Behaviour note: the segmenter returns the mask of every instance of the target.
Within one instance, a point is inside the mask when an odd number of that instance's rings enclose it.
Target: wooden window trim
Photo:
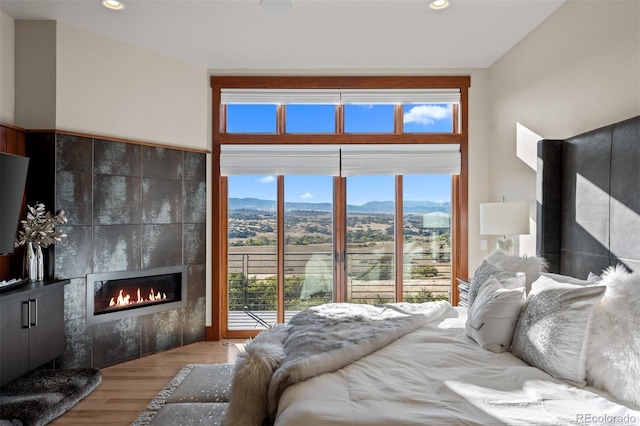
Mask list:
[[[211,257],[213,273],[211,286],[212,292],[211,302],[212,326],[207,327],[206,340],[218,340],[222,337],[244,338],[253,336],[257,332],[227,332],[227,318],[223,314],[222,303],[226,303],[225,286],[222,281],[227,277],[226,264],[226,199],[226,179],[220,175],[220,145],[225,144],[285,144],[289,143],[338,144],[373,144],[380,143],[427,144],[456,143],[460,145],[461,155],[461,173],[452,177],[452,236],[454,248],[452,259],[451,294],[450,299],[454,306],[458,303],[456,278],[468,277],[468,90],[470,83],[470,76],[307,76],[212,76],[210,81],[212,89],[212,158],[211,162],[214,193],[212,199],[212,250]],[[224,134],[224,119],[226,112],[220,101],[220,88],[394,88],[460,88],[460,114],[454,113],[454,133],[398,134],[343,134],[343,108],[336,108],[336,134]],[[337,294],[344,289],[335,288]]]

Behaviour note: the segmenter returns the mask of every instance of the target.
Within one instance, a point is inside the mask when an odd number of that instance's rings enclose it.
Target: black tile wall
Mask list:
[[[183,152],[171,149],[143,146],[142,149],[142,175],[145,177],[152,177],[168,179],[182,179],[183,175]]]
[[[206,156],[198,153],[188,152],[184,152],[184,179],[187,180],[203,182],[202,181],[206,181]]]
[[[141,268],[141,246],[142,238],[140,225],[99,225],[93,227],[94,235],[94,244],[92,261],[94,273],[117,271],[136,270]]]
[[[94,200],[94,223],[106,225],[125,224],[140,224],[142,221],[142,179],[139,177],[112,175],[95,175],[94,180],[94,189],[93,194]]]
[[[91,225],[93,216],[92,209],[92,200],[93,196],[92,189],[92,173],[59,171],[56,176],[56,206],[64,206],[65,214],[69,225]]]
[[[93,234],[93,227],[90,225],[64,225],[56,228],[63,231],[67,236],[53,246],[55,250],[54,264],[55,278],[62,279],[83,277],[92,272]],[[61,207],[62,210],[67,207]],[[48,261],[52,261],[49,257]]]
[[[70,283],[65,286],[65,352],[60,360],[62,368],[103,367],[202,340],[205,336],[206,288],[206,154],[108,140],[50,133],[39,133],[27,141],[27,149],[39,167],[43,167],[38,176],[50,176],[49,181],[34,178],[27,188],[27,194],[35,194],[56,207],[47,210],[65,210],[69,222],[59,228],[68,235],[48,252],[53,278],[70,278]],[[188,264],[187,293],[187,307],[94,325],[86,326],[86,274],[126,270]]]
[[[64,135],[55,135],[56,147],[55,146],[56,158],[56,171],[67,171],[92,173],[92,138]]]
[[[178,265],[182,264],[182,225],[169,224],[163,225],[142,225],[142,262],[143,268],[148,268]]]
[[[161,179],[153,178],[143,178],[142,187],[143,198],[142,207],[142,222],[152,224],[174,224],[182,222],[182,213],[183,209],[182,202],[183,194],[182,181],[178,180]]]
[[[99,174],[129,176],[141,176],[141,153],[142,147],[139,145],[103,140],[95,140],[94,145],[94,164],[93,169],[94,173]]]

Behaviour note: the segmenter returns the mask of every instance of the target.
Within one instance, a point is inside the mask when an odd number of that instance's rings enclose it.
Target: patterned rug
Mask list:
[[[171,426],[179,424],[183,426],[216,426],[221,425],[221,419],[228,405],[233,369],[233,364],[190,364],[183,367],[151,401],[144,412],[142,412],[132,424],[132,426]]]
[[[100,384],[102,377],[101,371],[94,368],[84,369],[52,370],[48,369],[35,370],[7,384],[0,389],[0,425],[7,425],[18,426],[23,425],[36,426],[45,425],[61,415],[72,407]]]

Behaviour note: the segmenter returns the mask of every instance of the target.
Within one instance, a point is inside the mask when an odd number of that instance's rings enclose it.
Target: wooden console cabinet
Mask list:
[[[0,294],[0,386],[52,360],[63,353],[65,344],[64,335],[64,286],[69,280],[43,282],[43,281],[26,284],[17,289],[8,291]]]

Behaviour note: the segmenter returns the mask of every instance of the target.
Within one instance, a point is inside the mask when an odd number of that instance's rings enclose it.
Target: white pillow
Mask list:
[[[622,265],[616,267],[611,267],[604,271],[600,283],[607,286],[607,290],[594,312],[591,332],[589,337],[587,363],[587,382],[607,391],[613,396],[630,405],[640,408],[640,272],[628,273]]]
[[[583,286],[590,285],[595,283],[595,281],[583,280],[573,277],[554,273],[542,272],[540,275],[550,278],[558,282],[571,284]]]
[[[468,311],[466,326],[466,334],[484,349],[498,353],[509,350],[518,318],[525,301],[525,287],[510,289],[506,288],[492,275],[484,284],[480,290],[473,305]]]
[[[493,275],[505,288],[513,288],[524,287],[526,278],[524,273],[510,272],[504,270],[496,266],[491,264],[484,259],[481,264],[477,269],[474,274],[469,285],[468,298],[469,307],[472,307],[479,290],[489,277]]]
[[[513,338],[512,352],[515,356],[559,379],[568,381],[578,386],[584,386],[586,382],[586,345],[590,321],[595,306],[600,300],[606,288],[602,286],[580,286],[558,282],[542,275],[533,285],[519,318]]]
[[[598,275],[592,272],[589,272],[587,279],[587,281],[594,282],[592,283],[598,282],[601,280],[601,276]]]
[[[498,249],[496,249],[485,258],[490,263],[503,269],[504,270],[512,272],[524,272],[526,276],[526,282],[525,282],[527,293],[529,292],[531,285],[540,275],[540,273],[546,271],[548,264],[544,258],[535,256],[531,257],[525,256],[522,257],[509,255]]]

